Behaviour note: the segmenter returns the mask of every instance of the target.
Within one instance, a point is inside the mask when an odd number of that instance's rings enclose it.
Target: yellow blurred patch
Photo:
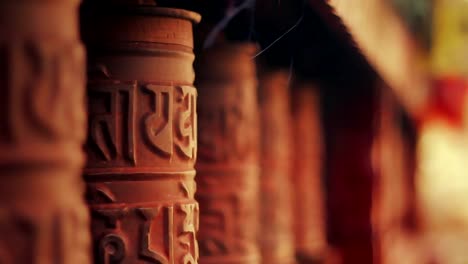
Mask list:
[[[431,61],[433,73],[435,77],[446,76],[468,76],[468,0],[436,0],[434,7],[433,32],[433,46],[431,54]]]

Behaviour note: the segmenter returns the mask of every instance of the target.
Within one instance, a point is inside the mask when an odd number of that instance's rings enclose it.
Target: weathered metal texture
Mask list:
[[[16,263],[20,264],[39,263],[90,263],[90,240],[88,227],[89,218],[83,198],[84,189],[79,177],[84,161],[81,145],[85,138],[84,70],[85,64],[85,53],[78,36],[78,0],[54,1],[1,1],[0,6],[0,177],[0,263]]]
[[[192,24],[199,21],[199,15],[183,10],[126,4],[102,9],[89,7],[84,27],[84,35],[90,52],[88,92],[89,122],[89,133],[87,145],[88,161],[85,174],[88,190],[88,200],[92,213],[92,234],[95,246],[95,263],[198,263],[198,246],[196,238],[198,227],[199,206],[193,197],[196,189],[194,165],[197,151],[197,126],[196,103],[197,92],[194,86]]]
[[[296,250],[298,257],[300,263],[310,263],[323,257],[326,249],[326,235],[323,204],[323,194],[321,178],[322,166],[323,161],[322,156],[322,132],[320,120],[320,107],[317,89],[312,82],[304,81],[297,81],[294,88],[292,100],[293,133],[292,135],[294,149],[293,154],[292,179],[293,178],[295,221]]]
[[[295,263],[295,254],[294,241],[292,200],[291,157],[291,126],[289,83],[289,74],[287,70],[278,70],[266,69],[259,78],[260,123],[261,127],[261,153],[260,206],[261,232],[259,238],[262,256],[262,263],[279,263],[283,264],[290,263]]]
[[[199,89],[199,159],[196,167],[198,172],[197,184],[198,182],[197,200],[200,204],[201,217],[199,237],[200,249],[200,262],[221,264],[226,263],[260,263],[260,257],[258,248],[257,237],[259,209],[258,199],[259,183],[258,105],[257,100],[257,84],[255,63],[251,58],[257,48],[253,44],[239,43],[237,44],[220,44],[213,47],[198,57],[195,68],[197,73],[197,85]]]

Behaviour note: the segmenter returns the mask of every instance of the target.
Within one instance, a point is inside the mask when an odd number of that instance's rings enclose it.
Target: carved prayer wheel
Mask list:
[[[257,83],[255,62],[251,58],[256,50],[256,46],[252,44],[242,43],[234,44],[218,44],[197,58],[196,67],[199,92],[199,158],[197,164],[197,178],[198,188],[196,197],[200,205],[200,230],[199,234],[200,254],[200,263],[208,264],[239,263],[260,263],[260,258],[257,240],[258,220],[259,163],[258,124]]]
[[[291,123],[289,98],[289,73],[285,70],[275,70],[267,69],[264,73],[260,74],[259,83],[260,114],[261,126],[261,158],[260,203],[261,235],[259,236],[262,256],[262,263],[279,263],[283,264],[290,263],[295,263],[294,235],[292,222],[293,216],[292,204],[291,164],[291,131],[290,127]]]
[[[84,83],[85,53],[78,34],[78,0],[47,1],[25,0],[23,1],[1,1],[0,6],[0,157],[0,263],[69,263],[73,264],[90,263],[89,217],[83,198],[84,187],[80,179],[84,158],[81,147],[85,137],[85,124]]]
[[[294,150],[293,155],[293,175],[295,231],[296,252],[300,263],[310,263],[318,260],[323,257],[326,247],[326,233],[323,206],[323,195],[321,177],[322,161],[322,133],[321,129],[319,99],[317,89],[312,82],[304,81],[298,81],[294,88],[292,100],[293,132],[292,134]]]
[[[198,246],[196,238],[198,223],[199,208],[194,196],[196,187],[194,179],[195,173],[194,166],[197,150],[197,126],[196,103],[197,91],[193,85],[194,75],[192,64],[194,60],[193,48],[192,25],[200,20],[200,15],[189,11],[126,3],[121,6],[114,4],[109,7],[92,6],[91,1],[84,19],[90,67],[88,87],[89,131],[87,146],[88,160],[85,174],[88,190],[88,201],[92,214],[92,234],[94,242],[96,263],[198,263]]]

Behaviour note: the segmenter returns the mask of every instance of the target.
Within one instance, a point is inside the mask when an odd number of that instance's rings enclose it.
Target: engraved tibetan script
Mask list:
[[[97,102],[90,105],[91,118],[90,123],[90,138],[93,144],[97,147],[97,151],[104,160],[109,161],[119,158],[123,158],[134,164],[136,164],[134,140],[134,121],[135,117],[136,83],[133,84],[107,85],[94,86],[90,92],[90,98]]]
[[[137,165],[138,155],[146,155],[147,150],[164,158],[172,158],[175,151],[181,159],[195,159],[197,148],[197,136],[196,89],[191,86],[172,86],[152,84],[139,85],[135,82],[131,84],[111,83],[93,83],[89,88],[90,133],[89,141],[92,152],[99,160],[110,162],[115,161],[123,165],[122,161],[127,165]]]
[[[198,264],[199,250],[196,235],[198,228],[199,208],[197,203],[186,203],[188,204],[162,205],[154,207],[118,208],[93,208],[93,214],[99,216],[100,222],[105,225],[106,230],[102,235],[97,246],[98,259],[103,263],[115,263],[135,257],[139,259],[153,263],[168,264]],[[138,242],[135,246],[127,242],[127,238],[136,235]],[[127,232],[138,226],[138,233]]]
[[[204,161],[226,161],[236,159],[242,160],[250,154],[254,149],[256,135],[254,128],[256,124],[254,119],[255,113],[249,113],[241,103],[234,103],[228,102],[221,105],[216,105],[200,109],[199,120],[202,132],[198,143],[200,147],[200,154]]]
[[[182,234],[179,238],[180,243],[183,245],[188,252],[183,259],[183,264],[196,264],[198,260],[198,252],[199,252],[197,239],[196,237],[196,233],[199,227],[198,223],[199,215],[198,217],[199,211],[198,204],[185,204],[181,205],[180,209],[184,212],[185,216],[183,221],[181,234]]]
[[[118,263],[124,259],[126,254],[126,247],[125,242],[123,238],[117,234],[106,234],[99,242],[98,250],[99,252],[99,259],[101,263]]]
[[[62,209],[62,208],[47,212],[44,216],[33,217],[30,215],[20,213],[15,210],[0,208],[0,250],[0,263],[36,263],[40,264],[47,263],[68,263],[68,261],[73,260],[77,263],[89,263],[88,249],[89,243],[87,232],[88,224],[88,220],[84,210],[85,208],[69,208]],[[44,252],[50,252],[51,254],[44,254]],[[29,249],[27,250],[17,250],[19,249]]]
[[[145,222],[141,227],[140,256],[143,258],[163,264],[169,264],[169,260],[163,255],[151,249],[150,238],[151,224],[154,218],[159,214],[160,208],[139,208],[138,210],[144,218]],[[170,232],[172,228],[173,207],[168,207],[168,211],[169,223],[168,231]],[[172,241],[172,234],[169,233],[169,256],[172,260],[173,253]]]
[[[83,90],[81,86],[83,82],[84,48],[76,43],[63,43],[59,45],[53,41],[39,41],[26,40],[10,42],[0,41],[0,61],[2,69],[6,75],[0,77],[0,82],[2,93],[0,100],[1,109],[0,120],[0,141],[11,140],[17,143],[29,140],[48,141],[72,140],[81,142],[84,138],[84,126],[85,118],[83,108]]]
[[[167,155],[172,155],[173,135],[173,87],[167,86],[148,85],[144,88],[150,92],[153,98],[152,108],[153,106],[153,112],[148,114],[148,115],[145,119],[145,134],[151,144],[151,146],[155,148],[159,151]]]
[[[188,158],[195,158],[196,154],[197,126],[196,103],[196,90],[189,86],[179,86],[177,90],[178,90],[179,94],[177,100],[180,105],[179,110],[177,114],[177,135],[179,139],[177,146],[180,151]]]
[[[200,253],[204,256],[216,256],[232,254],[238,242],[238,232],[236,229],[236,219],[241,216],[236,215],[236,211],[239,211],[239,202],[235,196],[215,197],[199,194],[198,199],[204,207],[202,207],[202,218],[201,216],[202,225],[205,229],[199,240],[201,246],[200,249]]]

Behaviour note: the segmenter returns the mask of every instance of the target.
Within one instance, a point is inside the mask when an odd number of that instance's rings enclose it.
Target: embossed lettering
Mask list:
[[[117,202],[116,198],[112,191],[107,185],[103,184],[98,184],[95,186],[88,185],[87,188],[87,195],[86,193],[89,202],[97,203],[113,203]]]
[[[235,223],[233,222],[237,218],[234,213],[235,209],[232,204],[225,204],[230,201],[225,198],[219,197],[216,200],[211,197],[199,196],[199,201],[206,206],[201,212],[202,212],[201,220],[205,228],[205,232],[202,240],[199,241],[201,246],[201,254],[209,256],[222,255],[228,254],[232,249],[235,244]]]
[[[195,158],[196,152],[197,128],[196,103],[196,91],[193,87],[189,86],[178,86],[177,90],[179,93],[177,100],[179,104],[179,109],[177,113],[177,134],[180,139],[177,143],[177,147],[185,157],[190,158]]]
[[[242,160],[247,157],[252,152],[256,137],[255,132],[256,121],[255,123],[256,113],[254,112],[250,113],[248,105],[252,99],[248,98],[244,87],[231,87],[226,90],[230,92],[225,95],[224,102],[204,105],[200,108],[199,119],[200,126],[204,133],[200,134],[199,142],[199,147],[200,155],[204,161],[226,161],[234,159]]]
[[[128,208],[118,208],[114,209],[93,209],[93,213],[97,214],[97,215],[102,217],[106,220],[105,222],[107,227],[116,229],[117,225],[117,221],[121,219],[127,215],[128,213]]]
[[[204,134],[199,138],[200,152],[204,159],[213,161],[228,160],[234,157],[240,158],[241,159],[247,155],[250,147],[250,141],[249,126],[245,119],[245,116],[240,107],[234,106],[218,109],[200,111],[200,123],[205,124],[203,127]]]
[[[230,98],[227,98],[226,106],[223,118],[228,132],[226,135],[228,143],[227,148],[229,152],[233,153],[236,158],[241,159],[245,158],[253,148],[255,137],[254,133],[256,124],[255,119],[254,119],[257,113],[252,111],[249,105],[253,100],[249,97],[253,94],[248,91],[249,87],[245,87],[239,84],[231,89],[232,95],[230,92]]]
[[[186,197],[186,198],[193,199],[196,191],[196,182],[187,183],[187,182],[180,181],[179,184],[180,187]]]
[[[113,85],[100,85],[92,86],[90,90],[95,95],[90,97],[91,99],[96,98],[102,98],[109,104],[101,104],[108,107],[103,111],[96,111],[91,108],[90,123],[90,136],[91,140],[97,148],[97,151],[104,160],[109,161],[119,158],[123,158],[129,160],[132,164],[136,163],[134,140],[134,127],[136,95],[135,96],[136,84],[127,85],[123,84]]]
[[[5,261],[0,263],[34,263],[40,264],[53,263],[64,263],[68,260],[72,259],[80,263],[85,263],[89,262],[89,258],[87,250],[89,245],[89,240],[88,233],[86,232],[88,224],[85,209],[80,207],[78,211],[74,209],[66,210],[49,211],[45,216],[37,217],[8,210],[0,210],[0,246],[0,254],[4,252],[9,252],[10,256],[4,255],[0,255],[0,260]],[[18,248],[28,248],[31,250],[23,251],[17,251]],[[14,262],[6,262],[6,259],[14,260]],[[51,252],[51,255],[44,254],[44,252]],[[12,239],[15,243],[11,244]]]
[[[154,218],[159,214],[160,208],[139,208],[137,209],[141,214],[145,221],[141,228],[140,255],[142,258],[146,259],[155,263],[165,264],[169,264],[169,260],[163,255],[155,251],[150,247],[151,243],[150,239],[151,229],[151,225]],[[173,250],[172,245],[172,241],[169,241],[170,253],[170,258],[172,259]],[[169,217],[172,217],[174,211],[170,210]],[[169,229],[171,226],[171,220],[169,225]]]
[[[83,47],[74,43],[68,43],[58,46],[45,42],[36,42],[26,41],[8,47],[10,55],[4,62],[11,73],[8,78],[8,82],[4,84],[10,86],[9,91],[6,96],[10,102],[7,106],[10,122],[6,125],[4,133],[19,141],[32,136],[49,140],[53,140],[66,138],[74,140],[83,140],[85,135],[83,130],[85,119],[84,113],[82,112],[84,95],[81,89],[71,89],[71,87],[80,87],[80,83],[84,80],[82,67],[84,62],[84,54]]]
[[[184,256],[183,263],[186,264],[196,264],[198,260],[199,255],[198,243],[196,237],[196,232],[199,228],[198,223],[198,215],[199,211],[198,204],[196,203],[194,204],[182,204],[180,208],[184,212],[185,216],[182,226],[182,236],[178,237],[180,242],[185,248],[189,252]]]
[[[99,255],[101,263],[109,264],[120,263],[125,257],[126,253],[126,249],[125,242],[123,238],[117,234],[107,234],[100,240],[99,245]]]
[[[144,88],[151,93],[153,97],[153,112],[147,115],[144,121],[145,135],[149,141],[152,147],[166,155],[171,156],[173,152],[173,87],[169,86],[153,85],[148,85]]]

